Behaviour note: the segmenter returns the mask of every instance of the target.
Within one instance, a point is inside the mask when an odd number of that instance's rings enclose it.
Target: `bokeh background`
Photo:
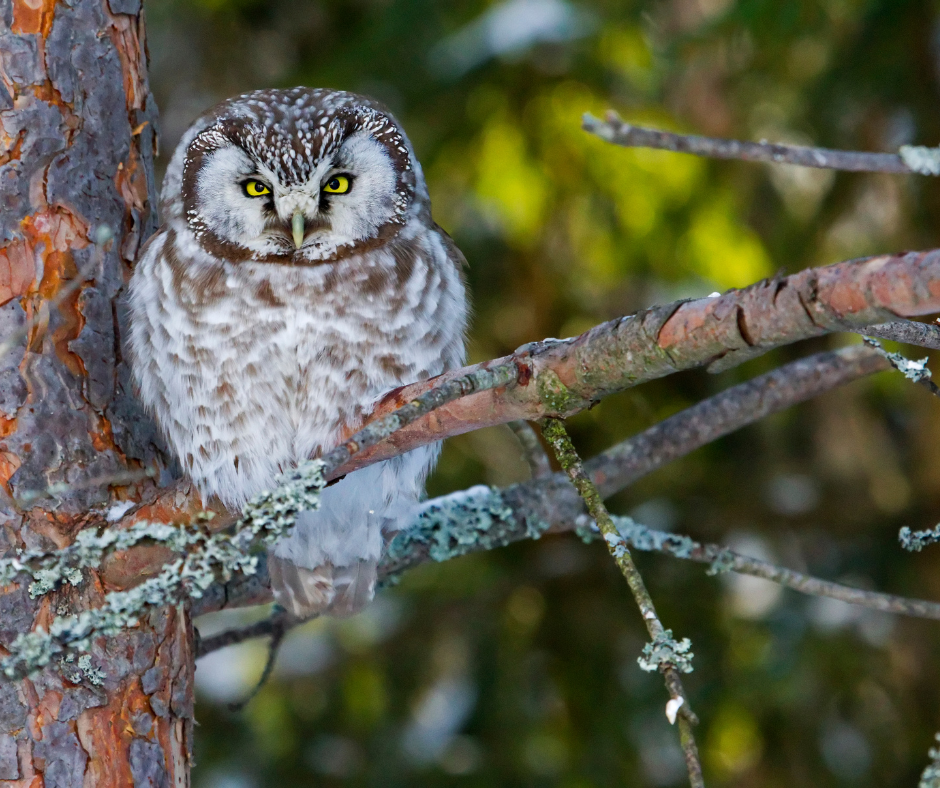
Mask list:
[[[300,84],[348,89],[376,96],[394,110],[411,136],[428,178],[436,218],[464,249],[474,304],[470,360],[499,356],[530,340],[576,334],[599,322],[656,303],[747,285],[765,276],[867,254],[940,245],[940,183],[926,178],[848,174],[723,162],[609,146],[579,130],[581,113],[615,108],[628,120],[689,132],[877,151],[940,142],[940,5],[934,0],[455,0],[147,0],[152,85],[161,108],[163,164],[191,119],[219,99],[249,89]],[[635,661],[646,638],[633,602],[603,546],[565,535],[420,569],[353,620],[315,622],[286,641],[273,679],[242,714],[226,710],[252,687],[265,658],[263,642],[229,649],[199,662],[195,782],[203,788],[322,786],[672,786],[686,780],[660,677],[640,672]],[[709,578],[700,566],[642,554],[638,560],[667,625],[694,642],[695,672],[685,680],[702,723],[697,733],[710,786],[914,786],[940,720],[940,624],[891,617],[733,577]],[[896,545],[899,526],[932,527],[940,518],[940,402],[887,372],[763,421],[644,479],[610,503],[614,511],[832,579],[897,593],[940,599],[940,549],[909,556]],[[571,423],[576,443],[588,456],[729,385],[810,352],[859,340],[841,335],[780,350],[725,374],[683,373],[610,399]],[[501,427],[449,440],[429,489],[433,496],[479,483],[502,485],[527,478],[527,469],[512,433]],[[232,621],[202,621],[205,633]]]

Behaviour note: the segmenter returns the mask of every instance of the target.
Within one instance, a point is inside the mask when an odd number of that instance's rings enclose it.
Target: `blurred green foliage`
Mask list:
[[[499,356],[528,341],[571,334],[644,306],[744,285],[768,275],[864,254],[939,246],[940,186],[933,180],[754,166],[609,146],[579,130],[580,113],[615,108],[629,121],[700,133],[878,151],[940,140],[940,6],[929,0],[578,0],[455,0],[147,0],[152,84],[163,113],[163,161],[191,119],[215,101],[244,90],[301,83],[365,92],[386,102],[409,131],[428,176],[436,217],[466,253],[474,305],[470,359]],[[635,665],[646,636],[627,589],[602,548],[570,537],[552,538],[417,571],[356,620],[317,622],[288,640],[275,678],[241,715],[226,712],[225,701],[246,692],[265,659],[263,643],[223,652],[199,663],[197,786],[538,786],[681,785],[686,781],[674,731],[665,720],[663,683]],[[688,679],[709,786],[914,785],[939,721],[940,630],[936,623],[895,619],[733,578],[707,578],[699,567],[642,555],[638,560],[666,625],[694,641],[696,671]],[[645,522],[714,540],[820,575],[893,592],[936,598],[940,593],[938,552],[904,555],[895,543],[898,526],[930,527],[940,519],[940,422],[935,400],[895,375],[884,374],[756,424],[642,480],[611,503]],[[610,399],[571,422],[576,441],[587,456],[718,390],[812,350],[858,340],[834,337],[776,352],[719,376],[687,372]],[[493,428],[447,442],[431,495],[479,483],[504,484],[527,477],[518,447],[509,431]]]

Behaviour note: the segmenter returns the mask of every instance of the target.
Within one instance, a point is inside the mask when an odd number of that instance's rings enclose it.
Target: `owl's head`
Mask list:
[[[393,237],[416,213],[427,209],[427,191],[410,143],[393,117],[380,104],[364,97],[339,91],[296,88],[253,92],[224,101],[196,121],[180,142],[166,175],[162,194],[164,219],[184,221],[205,251],[227,260],[296,264],[330,262]]]

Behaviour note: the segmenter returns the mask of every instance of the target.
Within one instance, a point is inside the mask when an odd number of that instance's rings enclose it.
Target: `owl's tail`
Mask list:
[[[310,569],[273,555],[268,558],[268,566],[276,601],[294,616],[300,618],[309,618],[318,614],[328,614],[340,617],[348,617],[362,610],[373,598],[377,575],[377,561],[369,560],[359,561],[349,566],[334,566],[329,563]]]
[[[438,447],[426,447],[352,473],[322,492],[319,510],[301,513],[291,534],[278,542],[267,560],[276,601],[297,618],[308,618],[321,614],[349,616],[358,612],[373,599],[377,576],[377,570],[386,542],[396,530],[406,526],[416,511],[427,473],[437,458]]]

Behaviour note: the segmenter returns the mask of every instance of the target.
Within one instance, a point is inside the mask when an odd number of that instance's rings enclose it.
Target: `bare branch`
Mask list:
[[[927,324],[914,321],[895,321],[893,322],[856,329],[853,332],[866,336],[875,337],[931,349],[940,349],[940,326],[933,324]]]
[[[684,410],[590,460],[585,465],[604,497],[612,495],[653,471],[715,440],[767,416],[873,373],[890,369],[890,363],[874,349],[859,344],[831,352],[817,354],[791,363],[720,393]]]
[[[278,618],[273,614],[267,618],[246,626],[227,630],[206,638],[200,638],[197,644],[196,654],[197,658],[204,656],[217,650],[249,640],[261,637],[272,636],[278,624]]]
[[[268,656],[262,672],[254,687],[244,699],[229,704],[229,710],[235,712],[242,711],[258,693],[271,677],[275,666],[277,656],[284,639],[290,630],[301,622],[293,618],[287,611],[277,610],[268,619],[271,637],[268,647]]]
[[[681,134],[635,126],[625,122],[613,111],[607,113],[604,122],[586,113],[583,117],[581,128],[607,141],[621,146],[652,148],[712,158],[795,165],[823,169],[863,172],[875,172],[909,174],[940,174],[932,171],[914,155],[857,152],[763,142],[750,142]],[[906,150],[921,151],[920,147]]]
[[[530,468],[531,478],[536,479],[547,477],[552,473],[549,459],[535,431],[527,421],[520,420],[509,422],[507,425],[514,434],[522,447],[525,458]]]

